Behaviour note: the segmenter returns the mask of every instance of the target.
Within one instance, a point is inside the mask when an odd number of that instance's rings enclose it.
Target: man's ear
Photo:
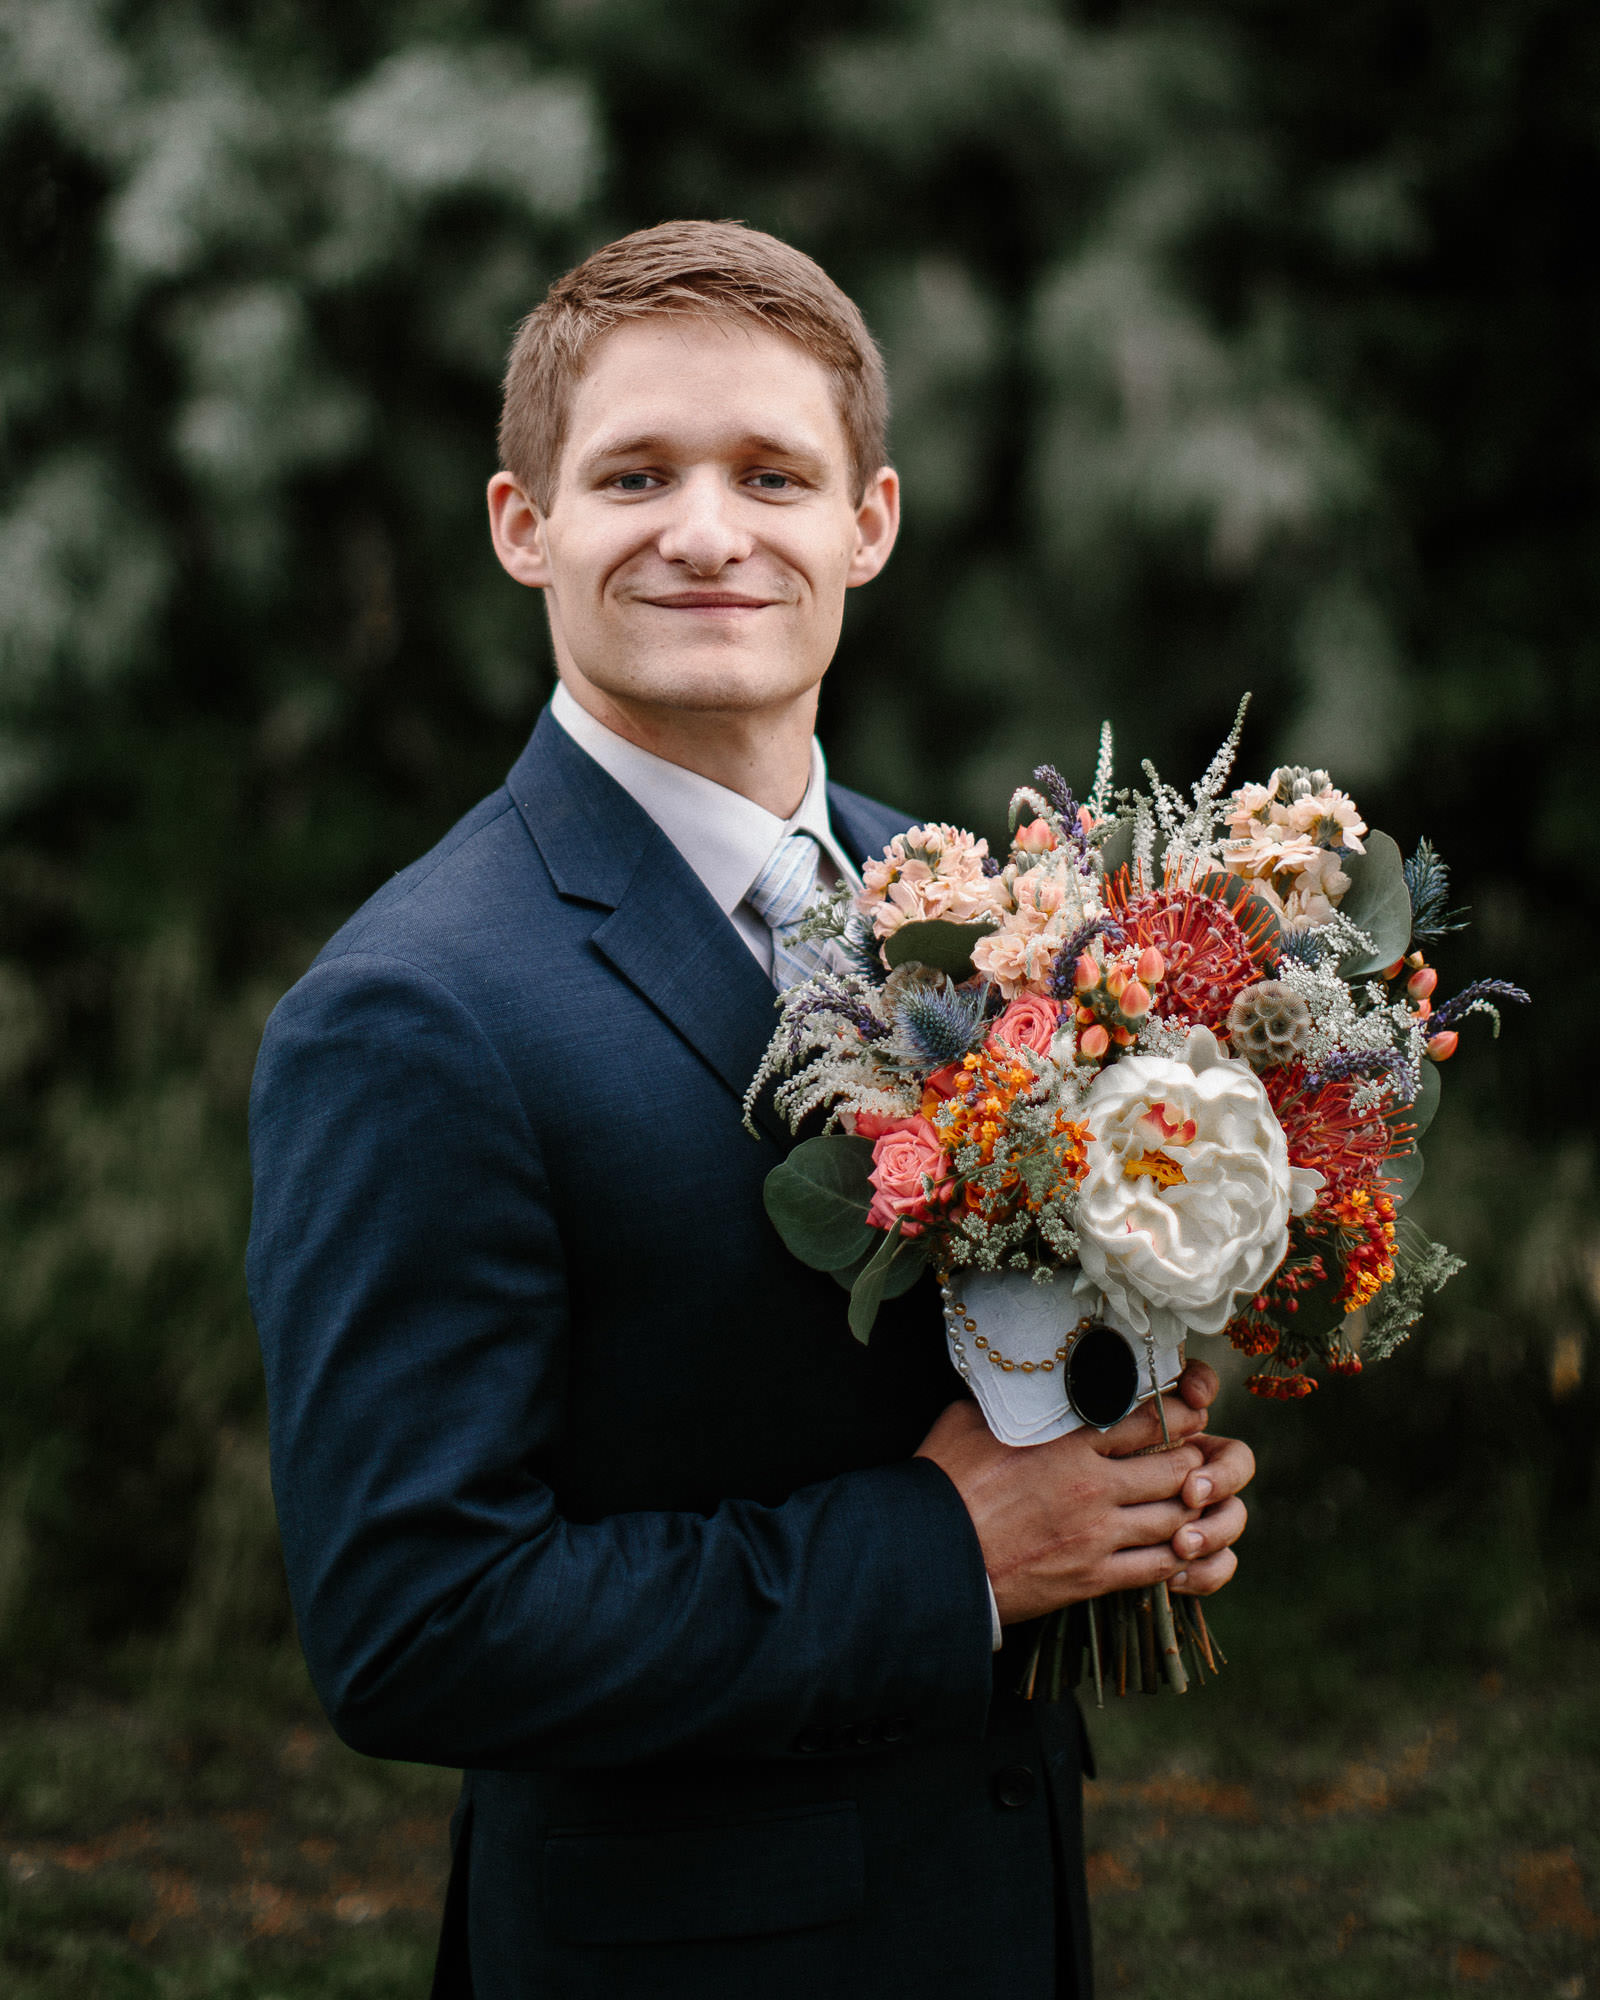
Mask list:
[[[491,535],[497,559],[513,579],[531,588],[543,588],[552,581],[547,549],[545,516],[511,473],[501,470],[492,477],[486,489]]]
[[[883,466],[868,482],[856,515],[856,538],[846,579],[846,587],[856,587],[874,578],[888,561],[897,537],[900,520],[900,481],[893,467]]]

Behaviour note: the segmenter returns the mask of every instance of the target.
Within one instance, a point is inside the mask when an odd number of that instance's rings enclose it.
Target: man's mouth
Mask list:
[[[679,611],[751,611],[771,607],[777,600],[749,596],[727,591],[705,590],[673,593],[647,597],[644,601],[657,608]]]

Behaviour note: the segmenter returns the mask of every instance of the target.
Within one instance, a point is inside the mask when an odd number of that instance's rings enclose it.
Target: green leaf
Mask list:
[[[1403,1205],[1415,1191],[1423,1176],[1424,1160],[1420,1149],[1413,1147],[1407,1152],[1393,1156],[1385,1164],[1382,1170],[1382,1178],[1397,1206]]]
[[[943,920],[925,920],[906,924],[889,936],[884,945],[884,954],[892,970],[906,963],[920,963],[947,974],[958,983],[973,976],[972,952],[976,944],[994,930],[992,924],[964,924]]]
[[[870,1141],[840,1134],[803,1140],[765,1179],[764,1200],[766,1211],[789,1251],[812,1268],[831,1271],[854,1265],[870,1252],[879,1232],[867,1226],[864,1218],[873,1193],[869,1179],[873,1149]]]
[[[882,1300],[905,1291],[920,1273],[923,1261],[923,1252],[901,1236],[901,1221],[897,1219],[852,1286],[848,1316],[850,1328],[857,1340],[866,1344]],[[903,1281],[891,1287],[891,1273],[898,1263]]]
[[[1437,1112],[1441,1096],[1441,1081],[1438,1064],[1425,1060],[1421,1064],[1421,1084],[1417,1097],[1411,1104],[1397,1108],[1388,1114],[1388,1122],[1398,1131],[1403,1132],[1410,1146],[1414,1146],[1428,1130]]]
[[[1383,1176],[1397,1205],[1403,1205],[1415,1191],[1422,1178],[1424,1163],[1418,1144],[1434,1118],[1440,1101],[1441,1082],[1437,1065],[1425,1060],[1421,1066],[1421,1083],[1417,1097],[1411,1105],[1399,1107],[1387,1115],[1387,1122],[1406,1141],[1405,1150],[1392,1156],[1384,1166]]]
[[[881,1295],[882,1300],[895,1299],[911,1289],[921,1275],[926,1261],[925,1255],[919,1249],[918,1254],[897,1257],[891,1262]],[[834,1270],[830,1275],[843,1290],[850,1293],[881,1244],[882,1232],[873,1229],[874,1245],[852,1265]],[[915,1247],[911,1240],[902,1238],[902,1243],[908,1250]]]
[[[1098,850],[1108,879],[1116,874],[1119,869],[1132,867],[1135,825],[1131,818],[1119,823],[1100,845]],[[1159,883],[1161,876],[1161,864],[1168,844],[1167,835],[1157,826],[1152,853],[1152,864],[1155,880]]]
[[[1391,836],[1374,830],[1365,837],[1366,853],[1343,856],[1341,866],[1352,881],[1339,906],[1340,914],[1373,940],[1371,952],[1356,950],[1341,961],[1337,973],[1346,981],[1376,976],[1405,955],[1411,940],[1412,911],[1401,852]]]

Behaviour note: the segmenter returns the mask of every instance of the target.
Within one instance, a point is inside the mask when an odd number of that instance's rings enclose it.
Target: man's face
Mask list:
[[[764,329],[677,317],[619,327],[599,341],[576,388],[550,512],[540,515],[514,492],[492,500],[498,553],[512,574],[545,590],[558,666],[626,708],[743,712],[787,707],[816,689],[838,643],[845,590],[874,576],[890,552],[898,519],[895,474],[881,471],[859,504],[853,499],[847,446],[829,375],[798,343]]]

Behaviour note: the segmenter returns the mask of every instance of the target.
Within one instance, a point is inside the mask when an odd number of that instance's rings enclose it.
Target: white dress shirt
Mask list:
[[[774,946],[769,928],[744,899],[779,841],[796,830],[811,833],[821,850],[819,881],[860,883],[861,875],[834,835],[827,806],[825,761],[820,745],[812,738],[810,779],[801,805],[786,821],[741,794],[633,744],[595,719],[559,681],[551,703],[551,715],[569,737],[622,787],[670,839],[770,977]],[[989,1591],[993,1650],[999,1651],[1003,1633],[991,1584]]]

